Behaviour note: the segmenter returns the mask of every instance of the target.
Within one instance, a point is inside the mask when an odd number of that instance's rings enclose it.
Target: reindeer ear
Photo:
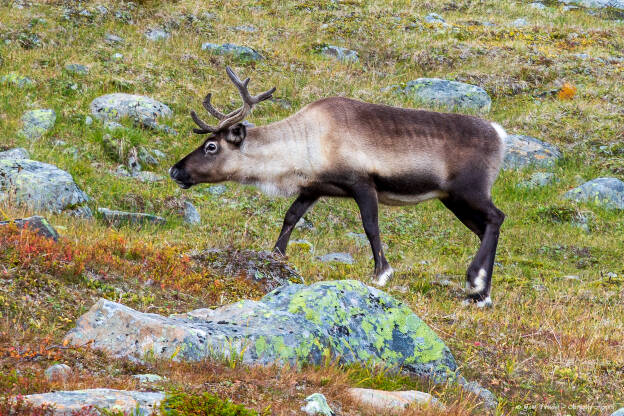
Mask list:
[[[246,135],[246,127],[241,123],[239,123],[229,129],[227,134],[226,139],[229,142],[237,145],[241,143],[245,139]]]

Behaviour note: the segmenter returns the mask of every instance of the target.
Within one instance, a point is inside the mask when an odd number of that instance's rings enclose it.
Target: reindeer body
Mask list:
[[[200,147],[176,164],[170,171],[171,177],[184,188],[203,182],[233,181],[256,186],[269,195],[298,196],[287,212],[274,251],[284,254],[292,231],[297,222],[320,197],[353,197],[360,208],[364,228],[372,247],[377,285],[384,285],[393,272],[384,256],[378,229],[378,202],[389,205],[410,205],[438,197],[481,241],[481,245],[467,272],[468,297],[480,306],[490,305],[491,278],[500,227],[505,215],[495,207],[491,199],[491,188],[498,174],[503,158],[505,131],[498,125],[473,116],[392,107],[336,97],[316,101],[284,120],[264,126],[247,129],[239,123],[254,104],[269,97],[273,89],[253,98],[245,89],[249,79],[241,82],[228,67],[228,74],[241,93],[245,104],[239,111],[224,115],[209,105],[210,94],[204,102],[204,108],[223,121],[218,128],[209,127],[192,112],[193,119],[201,128],[196,133],[213,133]],[[235,125],[227,124],[228,118],[235,119]]]

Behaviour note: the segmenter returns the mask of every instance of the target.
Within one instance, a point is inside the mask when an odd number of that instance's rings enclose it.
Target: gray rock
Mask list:
[[[388,391],[359,388],[350,388],[346,391],[352,399],[357,402],[372,407],[382,414],[392,414],[402,411],[411,406],[435,406],[444,410],[444,406],[435,398],[431,394],[413,390],[409,391]]]
[[[93,124],[93,118],[90,116],[86,116],[84,121],[85,125],[89,126]]]
[[[132,175],[124,165],[118,165],[114,172],[112,173],[116,176],[121,177],[131,177]]]
[[[202,44],[201,49],[207,51],[217,54],[222,55],[230,55],[242,60],[257,61],[264,59],[263,56],[253,49],[249,47],[236,45],[229,43],[227,43],[220,45],[208,42]]]
[[[550,167],[554,165],[557,160],[561,158],[561,151],[554,145],[550,144],[529,136],[519,135],[508,135],[505,141],[505,154],[503,164],[503,169],[513,169],[524,168],[529,166],[540,167]]]
[[[49,381],[65,381],[71,376],[72,372],[71,368],[65,364],[56,364],[47,368],[44,372],[45,377]]]
[[[144,35],[148,40],[153,41],[165,40],[170,38],[171,37],[170,33],[164,30],[157,28],[149,28],[144,34]]]
[[[166,105],[154,99],[145,96],[120,93],[114,93],[101,96],[93,100],[90,105],[90,110],[94,117],[100,120],[111,120],[118,121],[123,118],[127,117],[139,120],[142,120],[147,118],[154,119],[161,117],[167,118],[172,116],[172,110]]]
[[[562,3],[569,4],[574,4],[585,7],[589,8],[598,9],[610,7],[615,9],[624,10],[624,0],[558,0]]]
[[[33,405],[33,407],[38,407],[46,404],[54,406],[53,416],[69,416],[80,413],[84,407],[92,406],[92,407],[121,413],[133,416],[145,416],[153,414],[158,408],[160,404],[165,398],[164,393],[156,392],[148,392],[128,391],[101,388],[97,389],[93,389],[69,391],[62,391],[24,396],[25,401]]]
[[[316,365],[332,359],[345,364],[357,362],[401,370],[420,377],[430,377],[431,381],[440,382],[455,378],[457,366],[449,350],[433,331],[404,304],[383,292],[357,280],[319,282],[309,286],[295,284],[278,288],[258,301],[245,300],[213,310],[201,310],[182,315],[166,317],[150,313],[142,313],[120,304],[103,299],[99,300],[88,312],[77,320],[76,327],[67,334],[65,341],[70,345],[84,345],[91,339],[90,347],[113,355],[140,361],[146,357],[179,361],[197,361],[217,357],[223,358],[234,357],[245,364],[264,365],[287,363],[294,366],[309,363]]]
[[[0,159],[0,200],[8,200],[20,205],[25,205],[37,212],[44,211],[60,212],[65,209],[74,207],[82,204],[89,200],[88,196],[77,186],[70,174],[52,165],[27,159]]]
[[[528,22],[525,18],[518,18],[512,22],[512,26],[519,28],[522,27],[528,26],[529,23]]]
[[[425,22],[432,24],[439,24],[445,26],[447,26],[447,24],[443,17],[438,14],[434,13],[430,13],[424,18]]]
[[[66,64],[64,68],[68,73],[79,75],[87,75],[89,72],[89,68],[84,65],[80,64],[70,63],[71,64]]]
[[[567,192],[563,197],[579,202],[591,202],[612,209],[624,210],[624,182],[616,178],[603,177],[589,181]]]
[[[64,213],[73,217],[85,219],[89,219],[93,218],[93,214],[91,210],[88,206],[81,206],[74,209],[64,211]]]
[[[498,405],[498,400],[492,392],[485,388],[475,381],[469,382],[462,376],[457,376],[457,382],[461,387],[465,391],[473,394],[480,399],[483,405],[484,406],[489,409],[496,409]]]
[[[17,219],[10,221],[0,221],[0,226],[7,226],[11,224],[15,224],[19,228],[28,228],[33,231],[42,236],[57,241],[59,237],[58,233],[49,223],[45,218],[38,216],[34,216],[27,218],[21,219]]]
[[[153,156],[151,152],[141,145],[138,149],[138,158],[140,162],[146,165],[148,165],[155,166],[159,164],[159,161]]]
[[[163,381],[163,377],[160,376],[156,374],[140,374],[136,375],[133,375],[133,378],[138,379],[139,383],[146,384],[156,383],[162,381]]]
[[[124,39],[122,37],[112,34],[108,33],[110,34],[106,34],[105,37],[104,41],[109,44],[120,44],[124,43]]]
[[[111,55],[111,59],[114,61],[119,61],[123,59],[123,54],[119,53],[115,53]]]
[[[141,127],[147,128],[153,130],[162,132],[168,134],[177,135],[177,132],[168,126],[164,125],[158,123],[155,118],[149,117],[135,117],[135,124]]]
[[[162,159],[166,158],[166,154],[163,152],[157,149],[152,149],[151,152],[157,159]]]
[[[306,404],[300,409],[308,415],[313,416],[317,415],[330,416],[335,416],[335,414],[330,408],[324,395],[320,393],[314,393],[305,399]]]
[[[131,175],[134,176],[139,173],[142,169],[142,167],[138,158],[137,152],[135,148],[132,148],[128,156],[127,163],[128,170],[129,170]]]
[[[531,4],[530,2],[530,7],[534,9],[541,10],[547,9],[546,8],[546,7],[543,3],[539,2],[532,2]]]
[[[20,75],[16,72],[12,72],[0,77],[0,85],[10,85],[15,86],[19,88],[29,87],[34,85],[34,81],[30,78],[25,76]]]
[[[302,217],[297,223],[295,226],[296,229],[301,230],[312,230],[315,228],[313,223],[304,217]]]
[[[253,33],[257,32],[258,29],[255,26],[251,25],[240,25],[233,28],[236,31],[240,31],[249,33]]]
[[[353,264],[354,260],[350,253],[345,253],[335,252],[333,253],[329,253],[322,256],[317,257],[318,260],[324,263],[332,263]]]
[[[545,186],[552,184],[555,180],[555,174],[548,172],[534,172],[528,180],[520,182],[518,185],[519,188],[532,189]]]
[[[191,202],[185,201],[184,206],[184,221],[188,224],[200,224],[201,222],[201,217],[199,213],[196,208]]]
[[[50,109],[38,109],[29,111],[23,114],[22,118],[23,126],[19,133],[25,137],[31,140],[39,138],[54,126],[56,119],[56,114],[54,110]]]
[[[117,122],[108,120],[104,122],[103,126],[105,130],[110,131],[125,129],[125,127],[121,124]]]
[[[266,293],[282,286],[294,283],[303,284],[304,280],[295,270],[278,256],[266,251],[262,251],[227,249],[212,249],[190,254],[197,267],[213,271],[218,275],[229,277],[243,277],[257,285]]]
[[[434,78],[420,78],[409,82],[402,91],[414,100],[425,105],[440,106],[448,109],[467,110],[482,112],[489,112],[491,105],[491,99],[485,90],[477,86],[454,81],[445,80]]]
[[[620,409],[615,411],[615,412],[610,415],[612,416],[624,416],[624,408],[620,408]]]
[[[345,62],[359,62],[359,57],[357,52],[353,50],[337,46],[327,45],[321,49],[321,53],[326,56],[332,58]]]
[[[109,225],[115,226],[126,225],[133,225],[154,224],[161,225],[166,223],[165,219],[161,217],[145,213],[136,213],[113,210],[105,208],[98,208],[98,212],[102,215],[103,220]]]
[[[357,245],[368,245],[369,243],[367,236],[363,233],[348,232],[346,235],[350,238],[354,239]]]
[[[14,148],[6,151],[0,152],[0,160],[3,159],[27,159],[29,158],[29,154],[27,150],[23,148]]]

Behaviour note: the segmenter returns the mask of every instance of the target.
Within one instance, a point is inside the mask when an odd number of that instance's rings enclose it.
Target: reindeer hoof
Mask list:
[[[392,275],[394,271],[391,266],[387,266],[387,268],[380,274],[377,277],[373,282],[375,285],[381,287],[385,286],[387,282]]]
[[[463,306],[466,306],[475,305],[479,308],[489,308],[493,307],[493,303],[490,297],[488,295],[485,299],[481,300],[474,298],[470,298],[466,299],[462,302]]]

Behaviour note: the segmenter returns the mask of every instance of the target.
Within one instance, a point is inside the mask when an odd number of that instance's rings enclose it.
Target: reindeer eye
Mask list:
[[[210,142],[205,145],[205,153],[210,154],[214,154],[218,151],[218,147],[216,143],[214,142]]]

